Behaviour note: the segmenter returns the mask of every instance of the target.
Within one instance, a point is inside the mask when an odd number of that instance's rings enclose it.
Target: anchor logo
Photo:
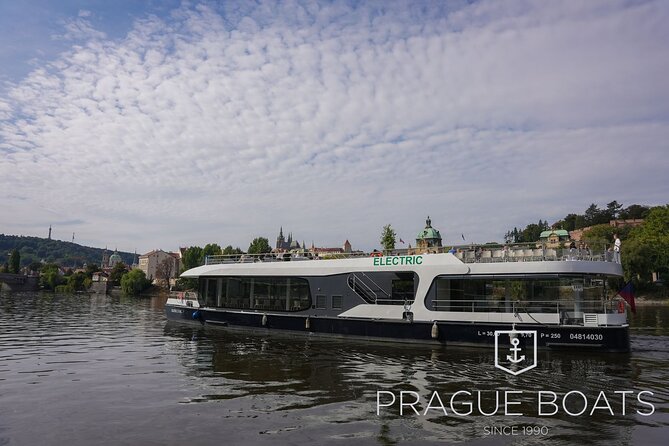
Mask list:
[[[510,340],[513,347],[509,349],[514,353],[513,357],[512,359],[511,355],[507,355],[507,360],[508,360],[513,363],[517,363],[521,362],[525,360],[525,355],[522,355],[519,359],[518,356],[518,352],[523,350],[517,346],[520,342],[518,338],[514,338]]]
[[[515,330],[515,328],[511,330],[495,330],[495,367],[516,376],[537,366],[537,332],[530,330]],[[511,353],[505,355],[507,361],[500,361],[500,339],[503,344],[507,344],[506,339],[511,346],[507,350]],[[521,336],[525,341],[525,348],[533,347],[533,354],[528,354],[521,345]],[[527,364],[523,368],[522,364]]]

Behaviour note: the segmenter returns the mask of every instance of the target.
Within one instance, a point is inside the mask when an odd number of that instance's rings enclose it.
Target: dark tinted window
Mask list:
[[[201,292],[205,289],[207,305],[217,307],[227,308],[281,311],[300,311],[310,308],[311,301],[307,279],[284,277],[225,277],[223,278],[201,278],[201,283],[207,284],[200,288]]]

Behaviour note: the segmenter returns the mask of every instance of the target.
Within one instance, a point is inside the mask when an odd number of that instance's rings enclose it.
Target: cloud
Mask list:
[[[541,219],[556,220],[594,202],[663,203],[669,188],[665,181],[669,106],[667,27],[669,9],[663,2],[617,3],[482,2],[452,5],[428,4],[264,3],[230,2],[218,8],[209,4],[184,5],[168,14],[140,16],[123,39],[109,39],[88,21],[94,13],[84,12],[64,25],[64,38],[77,39],[70,49],[49,63],[38,67],[0,99],[0,186],[18,185],[27,202],[0,201],[12,210],[12,219],[0,217],[3,226],[45,221],[39,210],[51,206],[71,220],[85,221],[88,226],[77,229],[78,237],[139,251],[215,241],[245,247],[254,236],[274,237],[280,226],[315,244],[338,245],[348,238],[357,248],[375,248],[383,225],[391,222],[405,242],[418,232],[428,214],[449,242],[456,243],[462,232],[475,241],[499,240],[507,229]]]
[[[70,40],[74,41],[78,40],[99,39],[104,39],[107,35],[103,32],[95,29],[89,19],[91,16],[91,11],[80,10],[77,17],[66,20],[63,24],[65,32],[62,34],[54,34],[50,37],[54,40]]]

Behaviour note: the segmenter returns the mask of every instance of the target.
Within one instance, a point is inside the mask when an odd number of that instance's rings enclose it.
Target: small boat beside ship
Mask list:
[[[276,331],[392,341],[493,347],[497,330],[535,331],[538,348],[625,352],[629,350],[629,334],[625,304],[610,297],[616,293],[608,286],[609,280],[622,278],[622,268],[603,252],[598,255],[565,250],[491,248],[486,246],[439,253],[422,253],[396,252],[391,255],[355,255],[327,260],[296,255],[226,256],[208,257],[204,265],[184,272],[181,277],[198,279],[198,291],[179,298],[169,298],[165,308],[168,319],[219,327],[240,328],[261,331]]]

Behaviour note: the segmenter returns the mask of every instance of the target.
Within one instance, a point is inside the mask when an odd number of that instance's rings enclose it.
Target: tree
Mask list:
[[[66,280],[61,276],[58,265],[51,263],[52,264],[47,264],[42,267],[40,277],[40,285],[44,288],[48,290],[55,290],[58,285],[64,284]]]
[[[549,228],[547,221],[543,221],[540,219],[535,225],[534,223],[527,225],[521,232],[515,226],[513,230],[507,232],[504,237],[505,243],[520,243],[535,242],[539,240],[541,233]]]
[[[520,232],[515,226],[514,229],[507,232],[504,237],[505,243],[518,243],[520,238],[521,238],[520,233]]]
[[[644,223],[640,226],[634,229],[634,235],[643,235],[652,238],[656,238],[660,239],[669,236],[669,205],[659,206],[651,208],[647,214]]]
[[[182,259],[183,271],[185,271],[199,266],[204,263],[204,252],[203,248],[196,246],[191,246],[184,251]],[[175,289],[180,290],[197,289],[197,279],[178,278],[176,282]],[[212,245],[207,245],[210,250]]]
[[[20,270],[20,261],[21,257],[19,252],[18,249],[13,249],[11,252],[9,263],[9,272],[11,273],[18,274]]]
[[[384,251],[389,251],[395,249],[396,239],[396,232],[392,228],[390,224],[388,224],[383,227],[382,234],[380,240],[381,245]]]
[[[625,209],[620,212],[619,217],[621,219],[644,219],[648,214],[651,209],[647,206],[640,205],[634,204],[629,206]]]
[[[522,231],[521,236],[522,242],[535,242],[539,240],[541,232],[542,232],[548,229],[548,225],[540,219],[537,224],[530,224]]]
[[[150,286],[151,282],[147,279],[145,274],[142,270],[138,269],[133,269],[133,270],[124,275],[121,279],[121,288],[124,293],[131,295],[135,295],[139,294]]]
[[[570,231],[577,229],[577,224],[579,216],[576,214],[571,213],[564,218],[562,222],[555,222],[554,227],[565,230]]]
[[[101,271],[98,265],[94,263],[91,264],[87,264],[86,269],[86,274],[90,277],[92,277],[93,273]]]
[[[87,276],[85,272],[77,272],[70,275],[67,279],[66,285],[60,285],[56,287],[56,291],[68,292],[83,291],[87,290],[91,284],[91,279]]]
[[[159,263],[156,268],[156,279],[164,282],[164,286],[169,287],[169,280],[173,275],[175,267],[175,259],[170,256]]]
[[[592,203],[585,212],[585,221],[588,226],[607,223],[610,220],[607,213],[599,208],[595,203]]]
[[[206,244],[202,251],[202,263],[203,263],[207,256],[220,255],[222,254],[222,250],[220,246],[219,245],[214,243],[214,244]]]
[[[650,208],[643,224],[631,230],[627,239],[622,245],[621,256],[626,278],[631,279],[637,279],[643,284],[651,281],[651,272],[669,272],[669,205]]]
[[[272,250],[270,246],[267,238],[262,237],[258,237],[253,240],[249,246],[247,253],[251,254],[257,254],[268,253]]]
[[[203,248],[195,246],[191,246],[185,250],[182,260],[184,270],[192,269],[201,265],[203,257]]]
[[[118,262],[111,270],[109,278],[109,282],[113,285],[119,285],[122,278],[127,272],[127,266],[122,262]]]
[[[41,262],[31,262],[28,267],[29,270],[33,272],[38,272],[42,269],[42,265],[43,266]]]
[[[243,252],[239,247],[235,248],[234,248],[230,245],[229,245],[225,247],[225,248],[222,252],[223,255],[232,255],[243,254]]]
[[[653,244],[649,243],[641,238],[634,238],[624,243],[621,250],[621,259],[623,266],[626,280],[630,280],[635,279],[637,285],[649,283],[651,280],[652,271],[657,271],[658,252]]]
[[[621,237],[621,240],[625,240],[622,233],[623,232],[607,224],[592,225],[588,230],[583,233],[581,238],[592,247],[595,245],[600,245],[611,244],[613,241],[613,235],[618,232]]]
[[[574,223],[575,229],[580,229],[584,228],[588,226],[588,224],[584,215],[577,215]]]
[[[611,220],[617,219],[622,208],[622,204],[617,204],[619,203],[615,200],[607,204],[607,208],[605,212],[608,219]]]

